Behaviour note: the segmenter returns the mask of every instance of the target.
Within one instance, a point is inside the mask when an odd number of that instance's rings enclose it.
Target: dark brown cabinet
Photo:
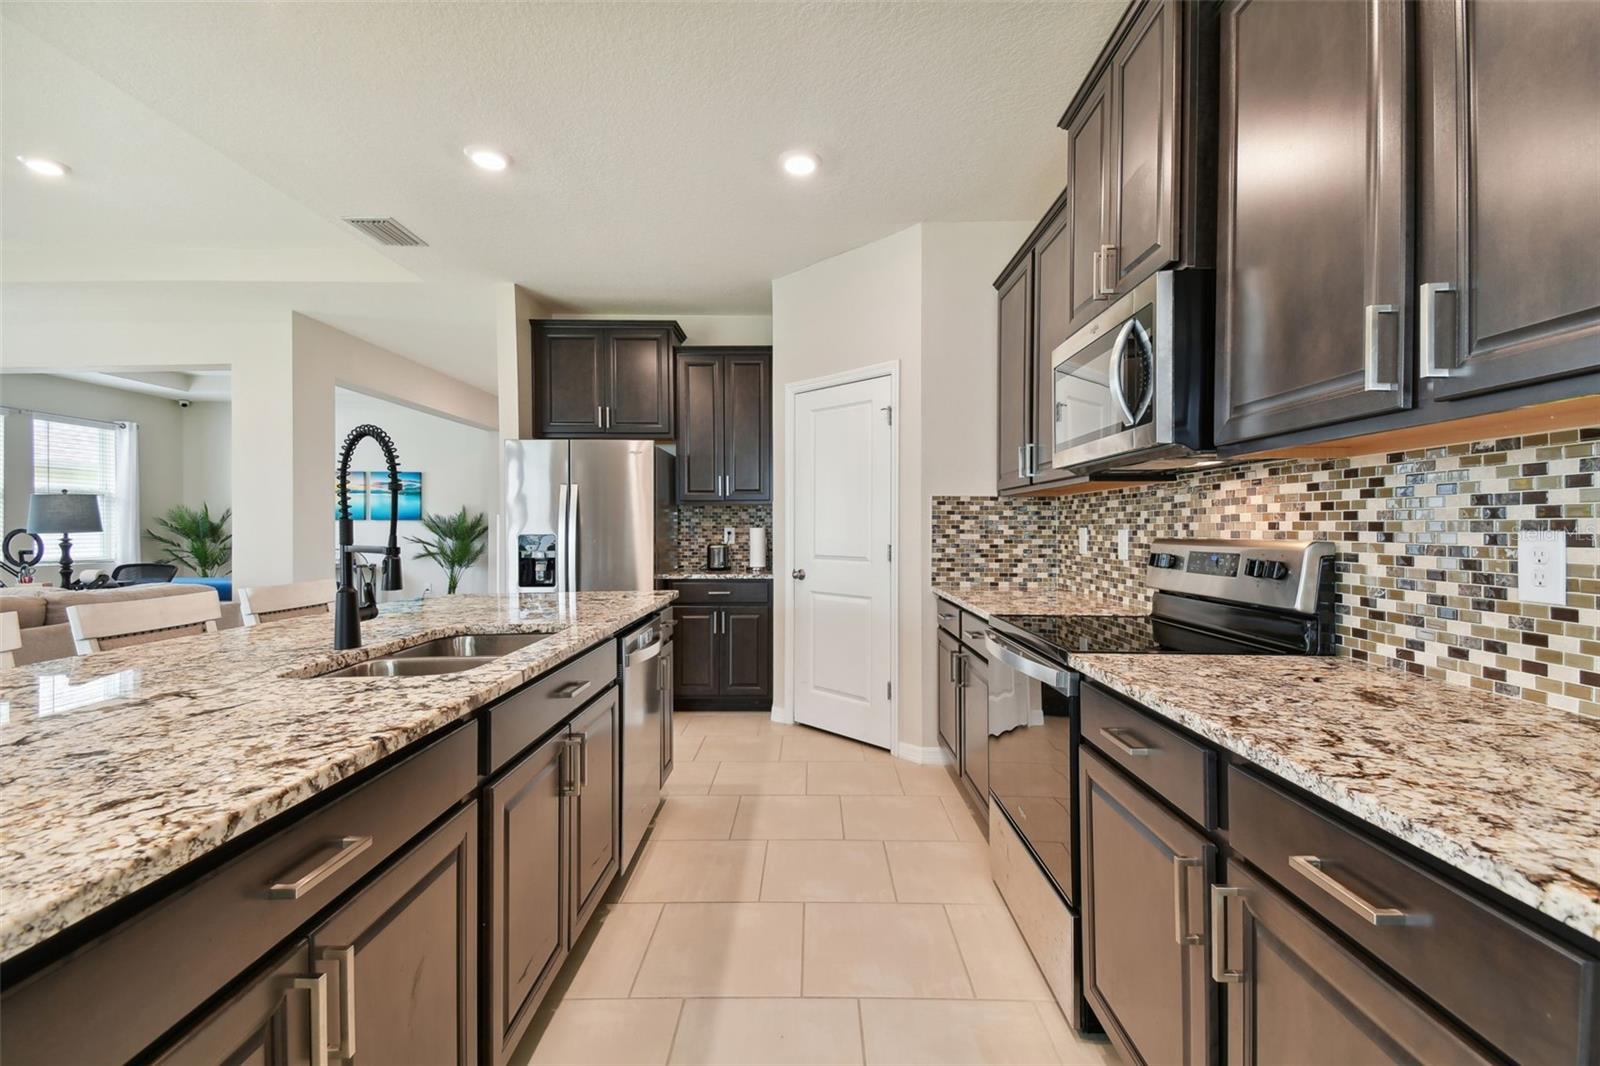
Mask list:
[[[1228,1062],[1237,1066],[1298,1062],[1380,1063],[1493,1062],[1441,1015],[1351,952],[1240,864],[1230,862],[1225,885],[1214,887],[1216,911],[1222,918],[1217,972],[1225,977]]]
[[[1600,121],[1600,20],[1591,4],[1546,0],[1516,4],[1440,1],[1418,5],[1418,216],[1417,315],[1418,359],[1423,388],[1435,399],[1450,400],[1600,367]]]
[[[476,1064],[478,961],[478,808],[472,802],[411,847],[399,860],[345,903],[311,934],[312,960],[328,983],[328,1044],[345,1060]]]
[[[763,580],[697,580],[672,583],[681,597],[674,606],[673,700],[679,709],[748,709],[770,707],[772,695],[772,661],[773,651],[770,582]]]
[[[577,748],[577,786],[570,798],[572,833],[572,903],[569,927],[569,946],[576,941],[618,871],[621,800],[620,749],[620,689],[614,687],[570,723],[570,735]]]
[[[1106,247],[1101,251],[1108,288],[1117,293],[1127,292],[1159,268],[1179,258],[1177,217],[1180,201],[1177,173],[1180,46],[1184,8],[1201,5],[1158,2],[1146,4],[1113,54],[1107,72],[1111,103],[1107,148]]]
[[[188,1027],[177,1043],[157,1060],[162,1066],[214,1066],[217,1062],[249,1066],[310,1066],[321,1060],[312,1053],[314,1040],[326,1044],[327,980],[310,972],[307,944],[302,940],[289,952],[216,1009]]]
[[[1033,333],[1033,261],[1031,251],[1025,251],[1020,259],[998,283],[998,434],[998,461],[997,484],[1000,491],[1025,487],[1032,483],[1027,471],[1026,449],[1033,437],[1030,416],[1035,359]]]
[[[1244,0],[1224,5],[1221,28],[1221,160],[1218,287],[1218,442],[1234,442],[1408,408],[1413,404],[1413,349],[1410,343],[1410,180],[1406,146],[1410,131],[1407,55],[1410,46],[1409,7],[1396,0],[1325,0],[1288,4]]]
[[[1082,93],[1071,118],[1066,122],[1069,202],[1067,210],[1067,238],[1070,248],[1068,283],[1069,334],[1097,315],[1115,289],[1107,276],[1107,243],[1110,177],[1108,145],[1111,107],[1108,74],[1102,72]]]
[[[772,435],[771,348],[694,347],[681,349],[676,359],[678,500],[686,502],[766,502],[771,500]]]
[[[959,726],[960,700],[960,647],[952,636],[941,630],[936,635],[937,650],[936,665],[938,686],[936,695],[938,740],[945,753],[947,764],[959,777],[961,738]]]
[[[1210,872],[1215,866],[1214,849],[1203,836],[1157,802],[1097,754],[1086,748],[1080,750],[1080,855],[1082,878],[1084,989],[1095,1013],[1124,1054],[1133,1062],[1202,1064],[1215,1062],[1218,1054],[1215,989],[1207,974],[1205,898]]]
[[[531,323],[533,340],[534,431],[537,437],[580,438],[667,439],[673,434],[673,353],[685,336],[676,322],[619,322],[603,320],[535,320]]]

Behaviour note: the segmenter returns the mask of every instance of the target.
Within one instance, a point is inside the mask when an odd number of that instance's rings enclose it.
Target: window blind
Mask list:
[[[111,545],[117,544],[119,513],[115,498],[116,476],[115,428],[81,422],[60,420],[34,415],[33,422],[34,493],[67,491],[77,493],[92,493],[98,496],[103,532],[72,534],[74,560],[114,561]],[[59,536],[46,533],[43,537],[46,546],[45,563],[59,561]]]

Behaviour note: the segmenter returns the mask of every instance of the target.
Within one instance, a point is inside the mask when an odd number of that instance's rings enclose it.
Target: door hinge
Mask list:
[[[893,561],[893,547],[892,543],[887,546],[887,560],[891,562]]]
[[[886,690],[887,698],[892,701],[893,697],[893,693],[892,682],[886,682]]]
[[[892,426],[893,424],[893,410],[892,406],[886,406],[881,409],[886,413],[887,425]]]

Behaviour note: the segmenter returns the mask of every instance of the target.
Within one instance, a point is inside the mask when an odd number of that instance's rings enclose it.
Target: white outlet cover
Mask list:
[[[1078,532],[1078,551],[1080,555],[1088,555],[1090,552],[1090,530],[1086,527],[1079,527]]]
[[[733,527],[724,527],[723,534],[723,543],[726,545],[731,545],[735,543],[735,531]]]
[[[1126,528],[1117,530],[1117,555],[1119,560],[1124,561],[1128,561],[1131,553],[1130,546],[1130,531]]]
[[[1519,533],[1516,554],[1516,570],[1518,582],[1518,599],[1523,602],[1556,605],[1565,605],[1567,601],[1567,543],[1565,532],[1548,530],[1524,530]]]

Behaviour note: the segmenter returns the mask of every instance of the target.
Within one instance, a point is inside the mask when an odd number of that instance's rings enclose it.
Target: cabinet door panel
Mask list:
[[[1052,459],[1055,448],[1055,413],[1057,401],[1051,360],[1054,349],[1070,336],[1071,243],[1068,211],[1064,209],[1057,221],[1042,234],[1034,250],[1034,325],[1032,382],[1032,440],[1035,447],[1035,484],[1071,476],[1070,472],[1053,470]]]
[[[1221,188],[1218,292],[1219,442],[1230,442],[1344,421],[1411,406],[1413,389],[1409,338],[1407,119],[1406,64],[1408,10],[1395,0],[1318,0],[1289,4],[1244,1],[1228,3],[1222,14]],[[1371,317],[1372,381],[1368,382],[1368,307],[1394,309]]]
[[[419,841],[390,868],[365,887],[312,934],[312,958],[328,980],[330,1045],[355,1047],[363,1062],[477,1063],[477,874],[478,808],[473,802]],[[355,1019],[354,1033],[343,1028],[347,1017]]]
[[[746,696],[757,699],[770,697],[772,644],[770,607],[731,607],[720,609],[722,618],[723,670],[720,694],[726,696]]]
[[[290,953],[271,966],[269,971],[196,1023],[192,1024],[172,1048],[156,1060],[163,1066],[212,1066],[220,1062],[244,1066],[310,1066],[314,1060],[311,1045],[314,1011],[325,1006],[327,990],[312,979],[306,944],[302,940]]]
[[[562,789],[568,738],[565,729],[522,758],[484,791],[488,869],[487,917],[489,1061],[505,1063],[531,1020],[540,995],[566,956],[566,887],[563,875],[567,828]]]
[[[1070,310],[1069,333],[1074,332],[1101,311],[1105,305],[1099,289],[1103,279],[1097,269],[1102,244],[1107,240],[1108,224],[1107,216],[1110,107],[1107,77],[1103,75],[1068,127],[1068,182],[1071,193],[1068,207],[1071,251]]]
[[[1177,257],[1176,111],[1179,26],[1183,5],[1155,0],[1149,3],[1112,59],[1110,68],[1112,109],[1110,188],[1111,194],[1109,243],[1115,246],[1114,262],[1109,270],[1118,293],[1126,292]]]
[[[988,749],[989,679],[987,663],[977,656],[964,652],[961,676],[961,759],[962,779],[973,800],[986,810],[989,798]]]
[[[959,729],[959,701],[960,697],[958,647],[954,639],[940,629],[937,633],[937,666],[938,674],[937,705],[937,725],[939,741],[950,761],[947,765],[959,776],[961,741]]]
[[[666,330],[610,330],[607,335],[607,396],[604,402],[609,407],[606,431],[611,436],[639,439],[666,438],[672,436],[672,342]]]
[[[1425,199],[1418,283],[1450,283],[1455,289],[1435,296],[1432,318],[1438,367],[1450,376],[1428,379],[1433,397],[1448,399],[1600,367],[1600,122],[1600,20],[1591,4],[1541,0],[1520,4],[1431,3],[1420,10],[1423,94],[1433,137],[1419,148],[1420,184]]]
[[[594,435],[601,432],[599,409],[605,404],[605,342],[602,330],[544,329],[534,326],[534,376],[536,433],[540,435]]]
[[[1030,425],[1031,381],[1033,358],[1032,260],[1030,256],[1002,283],[998,296],[998,490],[1026,487],[1031,481],[1022,471],[1022,449],[1033,439]]]
[[[1081,852],[1085,992],[1108,1031],[1137,1062],[1202,1064],[1215,1061],[1217,1049],[1213,985],[1206,972],[1204,896],[1214,853],[1207,841],[1088,748],[1080,749]],[[1180,933],[1192,942],[1179,942]]]
[[[571,800],[573,887],[568,929],[568,947],[575,943],[618,870],[620,815],[620,689],[614,688],[571,723],[571,733],[580,743],[578,750],[580,787]]]
[[[771,499],[772,438],[771,416],[770,355],[728,355],[723,359],[724,449],[725,499],[746,502],[763,502]]]
[[[719,695],[719,660],[718,609],[705,607],[676,607],[674,613],[677,625],[674,635],[674,694],[681,699],[691,699]]]
[[[724,405],[722,394],[724,380],[719,357],[679,354],[676,363],[677,417],[677,492],[679,501],[710,501],[719,499],[724,455],[724,420],[718,416]]]
[[[1300,1062],[1381,1063],[1478,1063],[1492,1061],[1441,1017],[1352,953],[1262,882],[1231,862],[1226,885],[1234,893],[1225,903],[1226,966],[1243,974],[1226,995],[1229,1062],[1235,1066]]]

